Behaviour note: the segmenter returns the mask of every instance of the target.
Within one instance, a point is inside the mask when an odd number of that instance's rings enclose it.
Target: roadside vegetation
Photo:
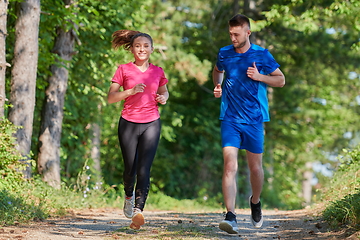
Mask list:
[[[89,167],[85,166],[78,176],[76,183],[70,186],[62,185],[60,190],[49,186],[36,175],[30,180],[23,179],[21,171],[24,164],[24,159],[16,150],[14,144],[15,139],[12,135],[16,129],[10,121],[4,119],[0,121],[0,224],[1,226],[10,225],[32,221],[41,221],[46,219],[50,216],[61,216],[67,213],[68,209],[74,209],[114,207],[122,208],[123,202],[123,195],[122,186],[111,186],[101,183],[91,184],[90,177],[87,171]],[[147,205],[147,209],[189,211],[201,210],[208,211],[219,209],[216,202],[201,200],[178,200],[163,194],[155,189],[152,189]]]
[[[323,213],[323,217],[333,229],[342,229],[346,228],[350,233],[353,232],[360,231],[360,146],[353,150],[344,150],[344,155],[339,158],[340,164],[333,177],[324,191],[323,196],[323,200],[326,204]]]
[[[61,216],[71,209],[114,207],[121,208],[123,203],[122,186],[91,185],[88,180],[87,166],[84,166],[83,171],[79,174],[77,183],[72,186],[63,186],[59,189],[54,189],[35,176],[30,180],[23,179],[21,173],[22,157],[14,148],[14,139],[12,135],[16,129],[11,123],[3,119],[0,123],[0,156],[2,160],[0,164],[0,225],[5,226],[32,221],[41,221],[46,219],[50,216]],[[320,202],[324,203],[324,209],[321,216],[334,230],[346,229],[350,234],[360,230],[360,147],[353,150],[344,150],[344,154],[339,159],[340,163],[331,180],[323,191]],[[209,199],[179,200],[165,195],[156,189],[152,189],[148,200],[147,209],[154,210],[198,211],[200,208],[204,211],[214,211],[222,208],[217,201]]]

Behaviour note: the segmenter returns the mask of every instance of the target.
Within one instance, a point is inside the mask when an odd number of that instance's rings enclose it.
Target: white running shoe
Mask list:
[[[224,231],[230,234],[238,234],[238,230],[236,218],[235,214],[231,213],[233,212],[228,212],[226,215],[225,220],[221,221],[219,225],[219,228]]]
[[[131,225],[130,223],[130,228],[137,230],[140,229],[141,226],[145,224],[145,220],[141,210],[137,208],[134,208],[132,220]]]
[[[135,195],[134,195],[129,199],[128,200],[125,196],[124,206],[123,210],[124,214],[127,218],[131,218],[133,217],[134,207],[134,203]]]

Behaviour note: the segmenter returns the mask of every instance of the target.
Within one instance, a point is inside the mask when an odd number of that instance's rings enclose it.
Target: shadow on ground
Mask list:
[[[129,228],[130,220],[126,218],[119,209],[91,209],[89,210],[75,211],[69,216],[59,219],[52,219],[42,222],[33,223],[29,225],[8,227],[0,228],[0,240],[7,239],[46,240],[91,239],[95,240],[128,239],[160,239],[164,240],[177,239],[245,239],[249,240],[260,239],[306,239],[311,240],[346,239],[339,233],[329,232],[324,223],[309,214],[310,210],[286,211],[264,210],[264,222],[263,227],[259,229],[255,229],[249,221],[250,209],[245,209],[237,210],[237,218],[239,230],[239,234],[230,235],[218,229],[218,224],[224,218],[223,213],[219,212],[203,213],[183,213],[159,211],[145,211],[146,224],[139,230],[133,230]]]

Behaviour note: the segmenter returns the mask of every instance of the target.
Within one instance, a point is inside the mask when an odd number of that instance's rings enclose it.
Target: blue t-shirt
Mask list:
[[[219,50],[216,66],[221,71],[225,71],[226,77],[222,85],[222,93],[220,113],[220,120],[229,121],[240,123],[252,124],[270,121],[268,108],[267,89],[267,84],[253,80],[247,76],[247,71],[248,67],[253,67],[253,62],[255,62],[258,69],[259,73],[267,75],[275,71],[280,66],[275,60],[268,50],[252,43],[251,46],[247,52],[243,53],[236,53],[233,45],[225,46]]]

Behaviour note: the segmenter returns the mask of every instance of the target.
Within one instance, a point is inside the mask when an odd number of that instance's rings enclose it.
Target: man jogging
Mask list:
[[[285,78],[279,67],[280,66],[275,60],[268,50],[251,43],[249,38],[251,34],[249,19],[245,15],[237,14],[229,20],[229,33],[232,44],[224,47],[219,50],[216,64],[213,69],[214,95],[217,99],[221,97],[220,121],[221,119],[221,134],[224,163],[222,186],[225,204],[227,211],[226,217],[219,225],[220,229],[231,234],[236,234],[238,229],[237,225],[235,209],[235,203],[237,190],[236,181],[236,176],[238,165],[238,149],[246,149],[246,157],[250,173],[250,181],[252,194],[249,198],[249,202],[251,209],[251,222],[256,228],[260,228],[263,222],[263,218],[261,208],[260,197],[264,180],[264,174],[262,166],[262,157],[264,141],[264,128],[263,123],[270,120],[268,111],[267,86],[276,87],[283,87],[285,83]],[[226,77],[224,80],[224,73],[226,73]]]

